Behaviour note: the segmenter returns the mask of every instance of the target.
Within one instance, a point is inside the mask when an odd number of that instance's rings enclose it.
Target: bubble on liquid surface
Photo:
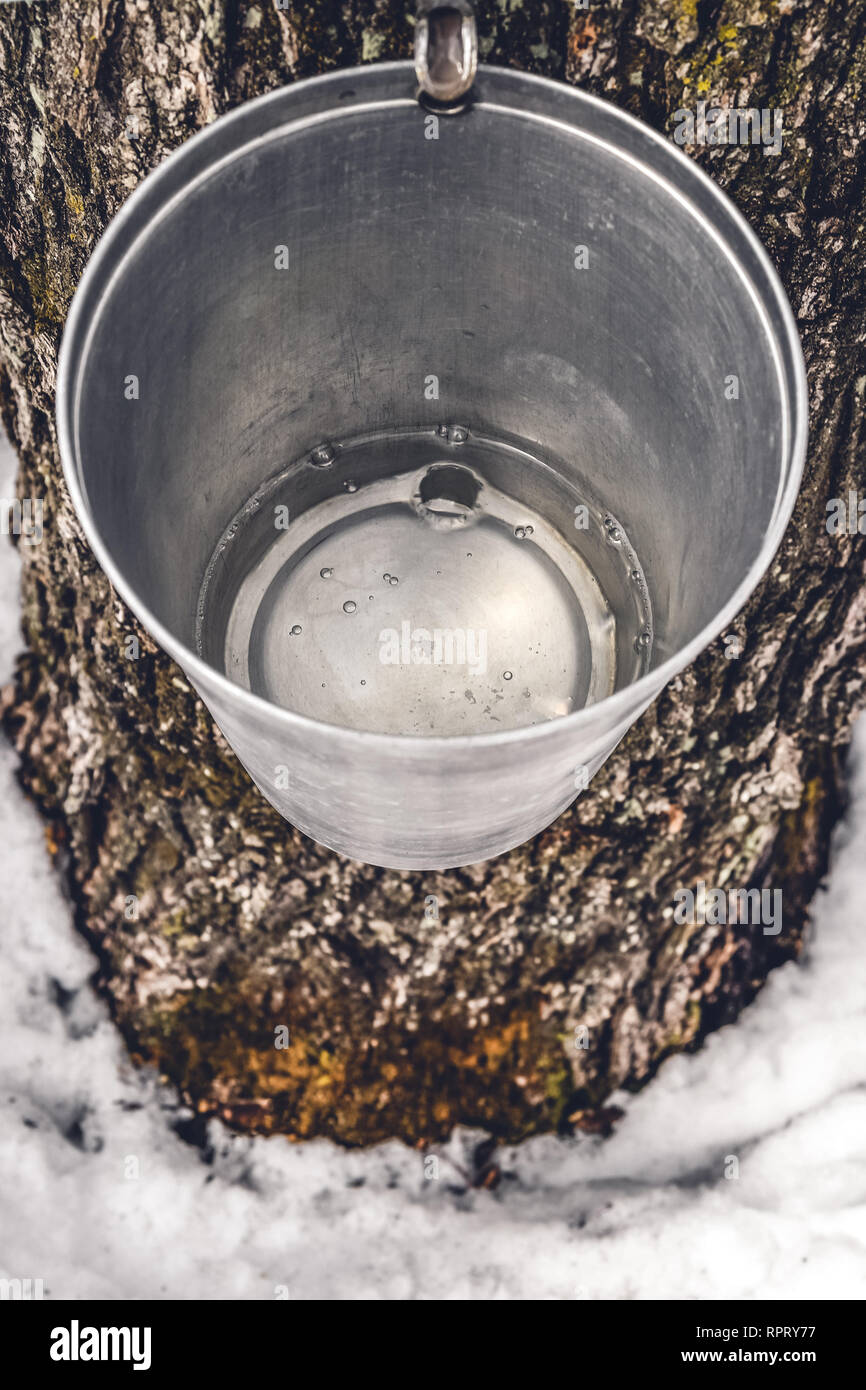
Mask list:
[[[356,612],[357,606],[356,601],[348,600],[343,603],[343,611],[348,614],[352,614]]]
[[[290,635],[295,636],[302,634],[302,625],[296,624],[291,627],[290,631]]]
[[[333,463],[337,453],[331,444],[323,444],[318,446],[311,452],[310,459],[314,466],[321,468],[330,467]]]
[[[513,677],[513,673],[510,671],[505,671],[503,674],[503,680],[510,681]]]
[[[346,480],[343,484],[343,490],[349,493],[355,493],[358,489],[357,484],[351,480]]]
[[[333,575],[333,568],[329,567],[324,567],[320,569],[320,577],[323,579],[330,579]]]

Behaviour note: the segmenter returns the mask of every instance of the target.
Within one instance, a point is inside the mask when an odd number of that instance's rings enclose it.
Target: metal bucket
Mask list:
[[[59,436],[69,489],[91,546],[118,592],[193,683],[262,793],[289,821],[328,847],[377,865],[447,869],[502,853],[541,830],[565,809],[664,685],[724,629],[758,583],[779,544],[799,486],[807,436],[805,371],[793,317],[766,254],[729,201],[674,145],[622,112],[569,86],[485,66],[460,114],[438,116],[418,103],[412,65],[391,62],[301,82],[243,106],[190,140],[143,183],[108,229],[77,292],[63,339],[58,390]]]

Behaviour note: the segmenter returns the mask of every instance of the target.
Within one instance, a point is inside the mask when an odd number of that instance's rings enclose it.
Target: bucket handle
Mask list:
[[[463,110],[468,103],[466,99],[475,77],[477,66],[477,28],[472,4],[467,0],[450,0],[445,5],[432,0],[419,0],[416,17],[414,51],[415,68],[419,83],[419,100],[430,110],[447,112]]]

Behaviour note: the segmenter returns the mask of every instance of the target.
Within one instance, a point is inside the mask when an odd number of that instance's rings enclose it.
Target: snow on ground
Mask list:
[[[480,1135],[457,1134],[441,1160],[439,1180],[425,1180],[421,1156],[394,1143],[366,1153],[347,1153],[323,1141],[296,1147],[281,1138],[242,1140],[213,1123],[211,1163],[174,1132],[180,1111],[170,1091],[131,1067],[104,1007],[88,985],[95,961],[77,935],[46,852],[41,823],[14,783],[12,751],[0,742],[0,1277],[43,1279],[47,1297],[72,1298],[307,1299],[548,1299],[861,1298],[866,1296],[866,983],[863,920],[866,850],[866,721],[855,738],[853,811],[838,835],[829,888],[817,896],[813,934],[803,963],[780,968],[739,1022],[713,1035],[698,1055],[670,1059],[640,1096],[615,1098],[627,1114],[612,1139],[536,1139],[498,1156],[509,1175],[494,1192],[462,1192],[456,1166]],[[17,560],[8,542],[0,542],[0,680],[8,679],[17,644]],[[12,496],[10,455],[0,446],[0,496]],[[724,1177],[728,1156],[739,1159],[739,1178]]]

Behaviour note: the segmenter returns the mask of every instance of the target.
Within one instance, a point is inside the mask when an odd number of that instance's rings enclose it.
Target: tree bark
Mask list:
[[[134,1056],[167,1076],[202,1116],[217,1114],[239,1128],[367,1144],[392,1136],[427,1144],[464,1122],[508,1140],[551,1129],[609,1127],[611,1091],[644,1084],[664,1058],[735,1018],[773,967],[801,950],[809,900],[825,869],[829,833],[844,801],[843,758],[853,714],[862,706],[866,600],[862,538],[827,534],[826,503],[859,487],[864,445],[866,282],[863,273],[866,76],[866,0],[620,0],[586,10],[552,0],[488,0],[476,6],[483,59],[579,83],[670,134],[674,112],[699,102],[785,109],[783,154],[730,146],[692,151],[748,217],[779,267],[799,320],[811,379],[812,441],[806,481],[779,557],[736,626],[742,654],[719,642],[657,700],[574,807],[534,841],[493,862],[436,875],[378,870],[334,856],[289,828],[259,796],[179,671],[137,626],[95,564],[72,513],[59,468],[52,399],[61,326],[74,288],[106,223],[142,177],[192,132],[245,99],[319,70],[411,54],[410,7],[387,0],[321,0],[280,10],[265,0],[71,0],[0,6],[0,402],[22,462],[17,496],[44,499],[44,541],[22,547],[24,652],[4,701],[6,726],[20,754],[22,783],[46,815],[48,841],[69,885],[77,923],[99,956],[98,981]],[[672,895],[702,879],[711,885],[783,889],[784,927],[777,938],[745,925],[676,925]],[[142,659],[125,662],[123,639],[136,632]],[[438,896],[439,922],[424,921],[426,895]],[[289,1027],[290,1047],[274,1047],[278,1026]]]

